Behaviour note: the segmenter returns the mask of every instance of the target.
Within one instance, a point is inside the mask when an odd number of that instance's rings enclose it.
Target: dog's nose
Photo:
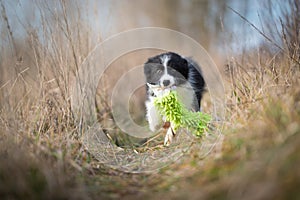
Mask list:
[[[163,86],[169,86],[170,84],[170,80],[163,80]]]

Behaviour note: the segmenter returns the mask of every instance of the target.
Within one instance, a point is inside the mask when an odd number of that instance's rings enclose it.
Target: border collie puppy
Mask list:
[[[195,111],[200,111],[200,104],[203,93],[205,89],[205,82],[201,74],[200,68],[192,59],[183,57],[173,52],[168,52],[149,58],[148,60],[144,65],[144,72],[146,80],[147,99],[145,103],[147,112],[146,115],[150,130],[154,132],[160,129],[165,122],[164,127],[168,126],[169,123],[165,121],[165,117],[160,115],[154,104],[154,98],[163,94],[171,90],[176,90],[180,100],[188,109]],[[172,124],[169,125],[164,141],[164,145],[168,146],[171,142],[176,133],[173,131]]]

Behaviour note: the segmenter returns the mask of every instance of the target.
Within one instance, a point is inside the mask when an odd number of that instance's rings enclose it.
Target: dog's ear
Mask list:
[[[152,69],[155,64],[159,64],[160,61],[158,57],[157,56],[149,58],[148,58],[147,62],[144,64],[144,71],[146,75],[146,72],[149,72],[150,73]]]
[[[183,60],[184,65],[188,67],[188,61],[184,58],[182,58]]]
[[[161,62],[160,55],[159,55],[152,57],[148,58],[148,61],[146,63],[161,64],[163,64]]]
[[[150,73],[151,73],[151,68],[152,68],[151,64],[147,62],[147,63],[144,64],[144,74],[146,75]]]

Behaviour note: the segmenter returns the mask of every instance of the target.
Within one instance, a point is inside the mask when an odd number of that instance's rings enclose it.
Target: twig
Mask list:
[[[294,58],[290,56],[288,52],[275,42],[269,37],[258,28],[251,22],[245,17],[235,10],[229,6],[226,7],[236,14],[246,22],[252,27],[261,35],[268,41],[275,46],[281,50],[282,50],[283,53],[287,55],[294,61],[298,64],[300,65],[300,62]]]
[[[7,29],[9,33],[10,38],[13,46],[13,51],[16,57],[17,55],[17,50],[13,34],[9,21],[7,15],[5,7],[2,0],[0,0],[1,4],[2,12],[2,16],[6,24]]]

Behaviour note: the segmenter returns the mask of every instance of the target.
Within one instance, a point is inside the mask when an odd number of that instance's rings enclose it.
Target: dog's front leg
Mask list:
[[[162,122],[161,116],[160,115],[154,104],[153,99],[148,100],[146,103],[147,114],[146,115],[150,130],[153,132],[157,131],[159,129]]]

